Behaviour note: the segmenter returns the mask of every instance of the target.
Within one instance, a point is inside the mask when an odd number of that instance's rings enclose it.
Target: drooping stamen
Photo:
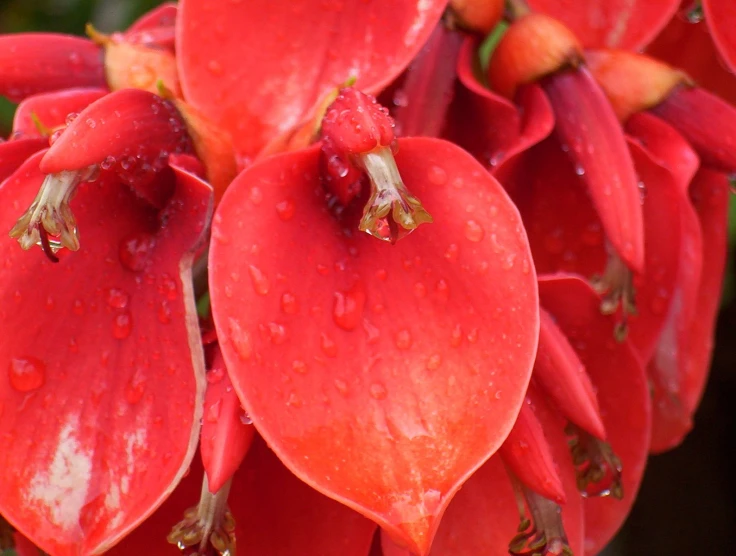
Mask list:
[[[210,492],[206,475],[203,480],[202,492],[198,506],[186,510],[184,519],[175,526],[167,537],[168,542],[177,545],[180,550],[184,551],[194,548],[196,552],[186,552],[192,556],[209,556],[214,553],[220,556],[236,556],[235,521],[227,506],[227,499],[231,485],[231,480],[215,493]]]
[[[600,497],[611,496],[617,499],[623,499],[622,468],[622,463],[609,444],[594,437],[570,422],[565,430],[568,437],[568,442],[576,472],[578,489],[583,497]]]
[[[374,151],[359,155],[355,158],[366,172],[371,184],[371,195],[365,206],[359,226],[360,230],[368,233],[376,238],[394,243],[414,230],[421,224],[433,222],[433,218],[424,208],[419,200],[408,191],[401,178],[392,153],[389,147],[380,147]]]
[[[520,519],[517,535],[513,537],[509,544],[509,553],[515,556],[540,556],[557,555],[574,556],[569,545],[561,518],[562,508],[554,502],[538,494],[524,486],[516,478],[509,474],[510,479],[514,487]],[[526,512],[527,507],[530,515],[528,518]]]
[[[96,165],[79,171],[64,171],[54,174],[47,175],[36,197],[30,207],[17,222],[10,232],[9,236],[16,239],[25,251],[36,245],[40,246],[49,258],[55,262],[59,260],[54,255],[63,247],[75,252],[80,247],[75,218],[69,205],[79,184],[92,178],[97,170]]]
[[[624,341],[628,333],[628,315],[638,315],[635,300],[635,289],[633,283],[633,274],[613,248],[608,245],[608,259],[606,267],[602,276],[592,277],[591,284],[597,293],[603,296],[600,307],[601,314],[611,315],[617,312],[620,304],[621,315],[614,329],[614,336],[618,342]]]
[[[365,172],[371,184],[371,195],[365,207],[359,229],[382,240],[394,243],[424,223],[433,222],[432,218],[422,206],[419,200],[408,191],[402,180],[393,155],[396,147],[393,122],[386,109],[377,103],[376,99],[353,88],[346,88],[341,90],[327,111],[322,121],[322,131],[323,143],[329,150],[326,155],[349,161],[352,165]]]

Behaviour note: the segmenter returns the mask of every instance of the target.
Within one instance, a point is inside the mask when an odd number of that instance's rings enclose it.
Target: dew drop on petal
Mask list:
[[[407,350],[411,348],[412,344],[412,338],[410,333],[407,329],[402,329],[396,334],[395,341],[396,347],[401,350]]]
[[[427,370],[437,370],[441,366],[442,362],[442,358],[440,354],[435,353],[430,356],[427,361],[426,366]]]
[[[17,391],[23,393],[32,391],[38,389],[45,383],[46,375],[46,366],[42,361],[34,357],[23,357],[19,358],[11,358],[8,370],[8,375],[11,386]]]
[[[378,383],[374,383],[370,386],[369,390],[371,397],[377,400],[384,400],[387,396],[387,391],[386,387],[382,384]]]
[[[294,360],[292,363],[292,369],[295,373],[300,374],[307,374],[308,370],[308,368],[305,362],[301,360]]]
[[[139,368],[136,370],[131,377],[126,386],[125,393],[126,401],[132,405],[137,404],[143,397],[145,390],[145,380]]]
[[[277,345],[283,344],[286,340],[287,336],[285,327],[283,325],[273,322],[268,324],[269,337],[272,344]]]
[[[172,311],[168,300],[162,300],[159,304],[157,312],[157,317],[159,322],[163,324],[169,324],[172,319]]]
[[[206,379],[209,384],[215,384],[220,382],[224,377],[225,372],[223,367],[218,367],[210,370],[206,373]]]
[[[252,345],[248,332],[242,329],[238,321],[230,317],[228,324],[229,324],[229,336],[228,338],[232,346],[241,360],[245,361],[249,360],[252,355]]]
[[[288,397],[286,403],[287,406],[291,407],[298,408],[302,407],[303,403],[302,401],[295,392],[291,392]]]
[[[281,309],[284,313],[292,315],[298,313],[298,303],[295,295],[289,292],[285,292],[281,298]]]
[[[330,357],[337,357],[337,346],[333,340],[330,337],[323,333],[321,336],[321,348],[324,354]]]
[[[442,168],[436,165],[432,165],[428,170],[427,177],[430,182],[431,183],[438,186],[444,185],[447,181],[447,172]]]
[[[153,253],[156,242],[154,235],[143,233],[139,233],[127,237],[122,240],[119,246],[119,258],[122,264],[125,268],[134,272],[139,272],[145,269]]]
[[[109,306],[114,309],[124,309],[127,307],[129,300],[128,294],[124,291],[118,288],[110,288],[106,294],[106,301]]]
[[[366,298],[364,291],[360,288],[356,287],[346,292],[335,292],[334,296],[333,313],[333,319],[336,325],[347,331],[352,331],[362,322],[363,314]]]
[[[281,220],[286,222],[292,219],[294,215],[295,211],[295,207],[294,202],[289,199],[286,199],[276,204],[275,208],[278,215]]]
[[[479,223],[472,219],[467,221],[465,227],[464,232],[466,239],[472,242],[480,242],[484,237],[485,232]]]
[[[349,389],[347,385],[343,380],[339,379],[335,379],[333,383],[338,392],[342,395],[345,396],[349,393]]]
[[[254,290],[258,295],[264,296],[268,294],[270,289],[270,282],[263,272],[260,269],[253,265],[248,265],[249,272]]]
[[[450,341],[450,345],[456,348],[460,346],[462,342],[462,329],[460,324],[456,324],[452,331]]]
[[[113,337],[117,339],[125,339],[130,336],[132,329],[132,315],[127,311],[118,314],[114,316],[112,329]]]

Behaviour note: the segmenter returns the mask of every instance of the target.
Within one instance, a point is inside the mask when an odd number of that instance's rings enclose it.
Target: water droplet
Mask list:
[[[450,345],[455,348],[459,347],[462,342],[462,329],[460,324],[456,324],[452,331],[450,341]]]
[[[303,403],[302,401],[295,392],[291,392],[288,397],[286,403],[287,406],[291,407],[298,408],[302,407]]]
[[[288,314],[293,315],[297,313],[299,309],[298,303],[296,298],[293,294],[289,292],[285,292],[281,297],[281,309],[284,313]]]
[[[530,270],[530,264],[527,258],[522,259],[522,273],[526,275],[529,274]]]
[[[442,362],[442,358],[440,354],[435,353],[430,356],[427,361],[426,366],[427,370],[436,370],[441,366]]]
[[[158,321],[163,324],[169,324],[172,319],[172,311],[169,302],[166,300],[162,300],[158,306],[157,315]]]
[[[46,366],[42,361],[34,357],[24,357],[20,358],[11,358],[8,370],[8,375],[11,386],[17,391],[23,393],[32,391],[38,389],[45,383],[46,373]]]
[[[467,239],[472,242],[479,242],[483,239],[484,235],[484,231],[480,224],[474,220],[471,219],[466,222],[464,233],[466,238]]]
[[[229,339],[232,346],[241,360],[245,361],[249,360],[252,355],[252,345],[248,332],[242,329],[239,322],[231,317],[228,322],[229,328]]]
[[[129,297],[127,293],[121,289],[115,288],[110,288],[106,294],[106,301],[108,305],[112,308],[117,309],[123,309],[127,307],[129,301]]]
[[[253,422],[249,415],[245,412],[243,412],[240,416],[240,422],[244,425],[252,425]]]
[[[583,166],[579,164],[578,163],[575,167],[575,172],[577,176],[582,176],[585,174],[585,170]]]
[[[157,288],[158,293],[165,297],[167,299],[172,301],[176,300],[178,294],[176,282],[174,280],[171,276],[167,274],[162,274],[160,282]]]
[[[333,340],[330,337],[323,333],[321,336],[321,348],[324,354],[330,357],[337,357],[337,346]]]
[[[279,345],[285,342],[287,337],[286,330],[284,326],[274,322],[272,322],[267,325],[268,327],[270,342],[276,345]]]
[[[504,270],[510,270],[513,268],[516,255],[515,253],[510,253],[505,257],[504,257],[501,263],[501,268]]]
[[[426,293],[426,286],[421,282],[416,282],[413,289],[415,297],[421,298],[425,297]]]
[[[128,338],[132,330],[132,315],[127,311],[116,315],[113,320],[112,331],[113,337],[120,340]]]
[[[84,302],[80,299],[76,299],[73,303],[72,309],[73,311],[76,315],[83,315],[85,311],[85,306]]]
[[[494,397],[496,400],[500,400],[502,396],[502,392],[499,390],[495,392]]]
[[[252,282],[253,287],[256,293],[260,295],[264,296],[268,294],[270,289],[270,283],[268,279],[261,270],[253,265],[248,265],[249,272]]]
[[[438,298],[442,301],[447,301],[449,298],[449,286],[444,279],[439,279],[435,286],[435,291]]]
[[[340,394],[344,396],[348,394],[349,390],[349,389],[347,385],[343,380],[339,379],[335,379],[334,382],[335,387]]]
[[[88,118],[85,122],[89,128],[93,129],[96,127],[97,123],[94,119],[90,118]]]
[[[221,411],[221,400],[217,400],[216,402],[208,406],[205,413],[205,420],[210,423],[215,423],[218,421]]]
[[[447,173],[444,169],[439,166],[433,165],[428,169],[427,179],[433,184],[439,186],[444,185],[447,181],[448,178]]]
[[[377,279],[382,281],[386,280],[387,276],[387,271],[384,269],[380,269],[375,272],[375,275]]]
[[[250,191],[249,199],[255,206],[259,205],[263,200],[263,194],[260,188],[256,187],[252,187]]]
[[[212,59],[207,63],[207,67],[210,72],[214,75],[221,75],[223,71],[222,66],[217,60]]]
[[[477,342],[478,338],[478,330],[477,328],[473,328],[467,335],[467,339],[469,343],[473,344]]]
[[[387,391],[386,387],[382,384],[378,383],[373,383],[369,389],[371,397],[377,400],[384,400],[387,396]]]
[[[275,208],[280,219],[285,222],[290,220],[293,218],[295,211],[295,205],[293,201],[286,199],[276,204]]]
[[[141,369],[136,369],[126,386],[125,393],[126,401],[132,405],[137,404],[142,399],[145,389],[145,381]]]
[[[125,268],[134,272],[139,272],[145,269],[153,253],[157,241],[153,235],[144,233],[129,236],[123,239],[119,246],[119,258],[122,264]]]
[[[405,329],[401,329],[396,335],[395,339],[395,343],[397,348],[403,350],[407,350],[411,348],[412,344],[412,338],[410,332]]]
[[[458,256],[459,249],[457,245],[458,244],[450,244],[444,254],[445,259],[452,262],[456,261]]]
[[[300,360],[294,360],[292,363],[292,369],[295,373],[300,374],[305,374],[309,371],[305,362]]]
[[[334,296],[333,315],[334,322],[342,329],[348,331],[352,331],[361,323],[366,299],[365,292],[360,286],[357,285],[347,292],[335,292]]]
[[[215,384],[220,382],[224,378],[225,372],[224,367],[216,367],[206,372],[206,379],[209,384]]]

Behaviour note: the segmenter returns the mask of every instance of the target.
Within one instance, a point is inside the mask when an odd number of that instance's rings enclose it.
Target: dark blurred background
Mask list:
[[[736,305],[733,301],[733,265],[731,263],[717,333],[717,344],[711,376],[702,404],[696,417],[694,430],[680,447],[666,454],[651,458],[642,488],[632,513],[622,531],[605,552],[605,556],[687,556],[700,555],[727,556],[736,554],[736,465],[736,334]],[[105,32],[124,29],[140,14],[162,2],[155,0],[0,0],[0,33],[27,31],[52,31],[81,34],[86,23],[91,21],[99,29]],[[14,106],[0,96],[0,131],[5,136],[10,125]],[[736,218],[731,218],[731,238],[736,234]]]

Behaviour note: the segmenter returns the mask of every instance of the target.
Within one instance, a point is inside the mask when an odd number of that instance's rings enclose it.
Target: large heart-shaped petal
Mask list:
[[[680,0],[584,0],[528,0],[532,9],[554,16],[567,25],[577,36],[586,48],[619,48],[636,50],[641,48],[651,41],[673,16],[680,4]]]
[[[498,448],[513,424],[529,380],[537,340],[538,316],[535,275],[519,215],[497,182],[472,157],[454,145],[434,138],[400,139],[397,163],[407,187],[420,199],[435,220],[393,246],[356,232],[361,207],[352,205],[338,218],[329,212],[320,183],[318,147],[265,160],[242,173],[227,191],[216,213],[210,259],[210,283],[213,312],[228,370],[243,402],[257,428],[287,466],[310,485],[372,518],[418,553],[425,555],[444,508],[463,481]]]
[[[60,253],[61,261],[54,266],[40,251],[24,252],[6,235],[0,244],[3,262],[0,272],[0,316],[4,323],[0,362],[4,369],[0,382],[0,468],[0,511],[20,530],[46,551],[60,556],[103,552],[149,515],[175,487],[191,461],[198,436],[204,388],[204,364],[191,286],[191,251],[203,232],[211,205],[211,188],[193,176],[179,171],[177,192],[158,220],[157,213],[143,204],[127,187],[111,180],[82,184],[72,206],[84,232],[79,253]],[[20,212],[33,198],[44,177],[37,167],[44,152],[35,155],[0,187],[0,227],[10,229]]]
[[[466,483],[453,500],[443,518],[430,554],[434,556],[507,556],[509,552],[509,543],[516,534],[519,523],[516,494],[501,457],[495,455],[479,469]],[[564,432],[565,420],[548,406],[538,392],[530,388],[535,415],[542,425],[567,496],[567,501],[562,507],[563,526],[574,554],[583,554],[583,502],[577,490],[575,472],[570,457]],[[384,556],[410,556],[407,552],[400,549],[384,536],[383,546]]]
[[[647,379],[637,355],[629,342],[616,342],[613,338],[613,318],[600,315],[598,308],[600,300],[590,286],[578,277],[558,275],[540,277],[539,286],[542,306],[555,316],[560,327],[570,339],[596,388],[602,416],[610,445],[623,464],[622,482],[624,496],[622,501],[605,498],[589,498],[584,501],[585,521],[585,554],[596,554],[607,544],[625,520],[636,497],[647,460],[651,428],[651,405]]]
[[[297,125],[327,93],[353,77],[357,78],[356,86],[365,92],[376,93],[402,71],[426,41],[444,10],[447,0],[375,2],[327,2],[311,0],[294,0],[278,6],[267,0],[243,2],[207,2],[184,0],[180,4],[177,25],[177,49],[181,83],[185,100],[233,135],[240,154],[252,156],[262,149],[268,141]]]

